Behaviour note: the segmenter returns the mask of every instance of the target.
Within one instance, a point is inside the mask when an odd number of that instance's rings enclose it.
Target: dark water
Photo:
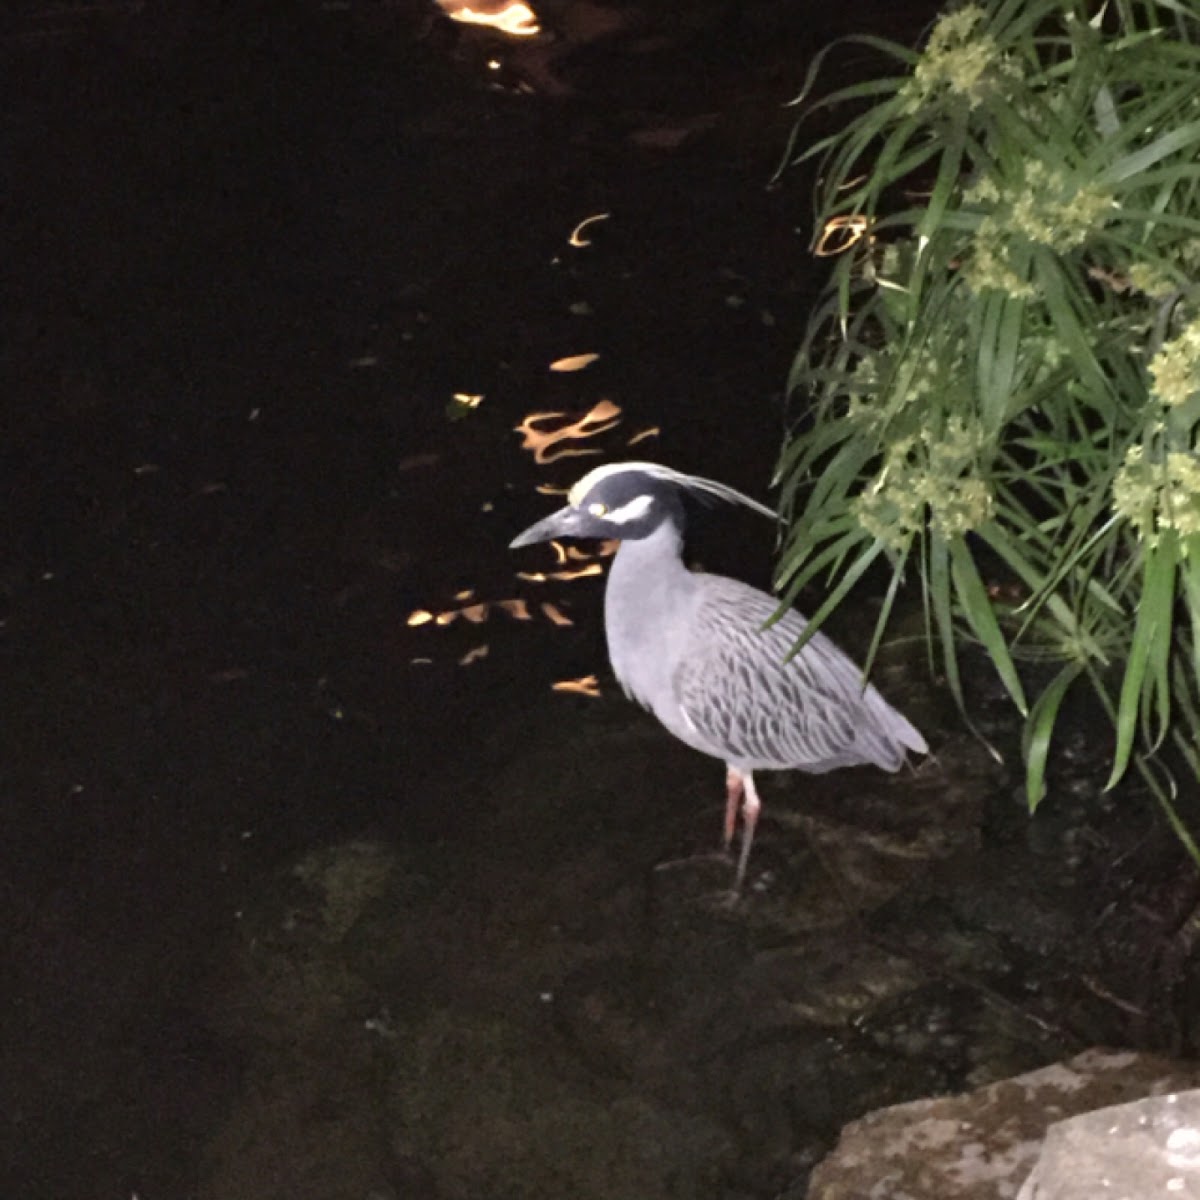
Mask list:
[[[496,708],[525,703],[557,677],[600,667],[595,580],[580,585],[575,630],[525,629],[498,615],[476,630],[407,629],[409,611],[444,606],[464,587],[487,599],[516,596],[506,541],[540,506],[533,484],[571,481],[575,463],[537,469],[510,428],[532,409],[584,411],[604,397],[625,409],[620,431],[595,445],[612,456],[638,428],[662,426],[647,452],[762,489],[778,435],[778,398],[801,303],[797,197],[765,190],[783,120],[773,104],[748,116],[762,138],[744,146],[736,134],[672,152],[638,150],[623,135],[657,116],[625,113],[610,94],[555,102],[486,87],[469,45],[453,64],[453,36],[361,28],[346,12],[228,12],[155,25],[85,19],[46,39],[32,16],[6,43],[4,136],[11,188],[4,251],[12,305],[4,339],[2,641],[5,670],[3,884],[12,967],[4,987],[7,1195],[118,1196],[146,1177],[181,1185],[191,1152],[235,1082],[199,1015],[213,950],[261,873],[300,849],[368,828],[417,839],[448,835],[446,814],[422,804],[422,781],[462,754]],[[586,250],[566,245],[572,227],[599,210],[613,213]],[[604,357],[585,375],[551,375],[551,360],[589,350]],[[481,409],[452,424],[445,410],[454,392],[485,393]],[[716,96],[706,109],[746,86],[726,61]],[[486,640],[491,656],[465,668],[456,660]]]
[[[498,819],[489,774],[521,752],[522,730],[542,747],[623,717],[594,717],[588,700],[550,695],[550,682],[603,671],[598,579],[542,586],[514,577],[550,561],[508,554],[510,536],[553,503],[536,485],[566,486],[594,461],[631,455],[630,438],[657,427],[638,452],[764,495],[782,424],[782,383],[814,288],[802,187],[766,187],[791,119],[779,106],[799,82],[816,36],[801,5],[651,11],[651,38],[585,46],[550,63],[570,96],[519,87],[544,67],[415,18],[409,6],[352,6],[88,17],[51,36],[31,17],[4,36],[4,139],[15,201],[6,213],[4,259],[12,304],[4,337],[0,618],[5,702],[0,747],[5,822],[0,889],[5,910],[3,1194],[23,1197],[183,1196],[195,1188],[202,1154],[248,1077],[247,1058],[213,1017],[215,964],[276,869],[315,849],[366,836],[488,880],[582,834],[513,825],[490,858],[484,834]],[[575,447],[600,453],[538,465],[512,428],[532,411],[583,415],[602,400],[620,406],[620,423]],[[766,581],[772,533],[739,520],[700,537],[705,565]],[[648,821],[654,849],[609,830],[639,862],[698,835]],[[408,626],[409,614],[489,604],[486,623]],[[543,777],[542,798],[589,771],[586,755]],[[927,14],[889,9],[861,18],[914,31]],[[586,371],[550,372],[551,362],[584,352],[601,355]],[[496,601],[527,600],[536,619],[516,622]],[[586,247],[567,242],[578,222],[600,212]],[[559,628],[538,607],[545,598],[575,622]],[[455,410],[454,394],[484,396],[476,409]]]

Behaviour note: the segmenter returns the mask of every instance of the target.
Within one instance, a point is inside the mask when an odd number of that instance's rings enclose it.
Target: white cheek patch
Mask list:
[[[618,524],[625,524],[639,519],[645,515],[653,505],[653,498],[649,495],[640,495],[608,513],[606,519],[611,522]]]

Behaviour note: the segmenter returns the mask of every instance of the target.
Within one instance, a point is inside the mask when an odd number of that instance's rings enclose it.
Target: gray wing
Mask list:
[[[858,764],[872,764],[894,772],[904,761],[906,750],[923,752],[928,748],[918,731],[869,684],[864,691],[861,669],[824,634],[818,632],[795,658],[786,658],[807,625],[804,617],[790,611],[768,628],[762,628],[777,610],[777,599],[734,579],[706,576],[687,651],[681,657],[673,678],[674,692],[687,722],[723,753],[729,763],[747,768],[798,768],[817,773]]]

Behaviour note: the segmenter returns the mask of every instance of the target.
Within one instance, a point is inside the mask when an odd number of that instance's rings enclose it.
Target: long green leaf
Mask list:
[[[926,585],[929,593],[936,631],[941,648],[942,664],[951,693],[961,709],[965,708],[958,663],[953,618],[949,548],[946,539],[936,531],[927,536],[928,577]]]
[[[977,359],[977,379],[980,403],[980,414],[986,430],[991,432],[1000,430],[1011,401],[1018,358],[1020,352],[1026,303],[1024,299],[993,291],[984,301],[982,326],[979,332],[979,349]],[[1014,270],[1020,276],[1024,275],[1025,263],[1014,262]]]
[[[1097,186],[1104,187],[1118,183],[1148,169],[1171,155],[1196,145],[1200,140],[1200,121],[1193,121],[1160,137],[1150,144],[1126,156],[1100,173],[1096,180]]]
[[[858,582],[863,574],[879,556],[884,549],[878,541],[867,545],[863,551],[850,567],[846,570],[837,586],[815,612],[809,617],[804,634],[791,649],[788,656],[789,660],[795,657]]]
[[[1020,681],[990,599],[969,549],[962,539],[952,539],[948,546],[951,563],[952,577],[961,608],[970,626],[988,653],[999,675],[1018,710],[1025,716],[1028,708]]]
[[[1144,701],[1144,691],[1149,671],[1152,685],[1156,684],[1164,649],[1170,636],[1170,618],[1174,595],[1176,559],[1174,538],[1164,536],[1158,545],[1145,551],[1143,580],[1132,640],[1122,682],[1117,712],[1117,741],[1111,773],[1105,787],[1108,791],[1120,780],[1128,765]]]
[[[871,642],[863,662],[863,676],[869,676],[884,635],[886,631],[899,589],[905,575],[905,568],[908,555],[896,556],[893,566],[891,579],[875,624]]]
[[[1186,541],[1183,558],[1180,565],[1184,597],[1187,605],[1191,652],[1191,663],[1196,687],[1200,692],[1200,535],[1191,535]]]
[[[1037,698],[1026,721],[1023,748],[1026,767],[1026,795],[1030,813],[1034,812],[1046,794],[1045,773],[1054,730],[1062,702],[1070,688],[1084,670],[1083,663],[1073,662],[1065,665]]]

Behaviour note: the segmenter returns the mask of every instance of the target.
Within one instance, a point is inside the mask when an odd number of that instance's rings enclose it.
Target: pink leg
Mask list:
[[[742,804],[744,791],[743,782],[743,776],[735,768],[727,767],[726,785],[727,789],[727,803],[724,822],[723,845],[725,849],[729,850],[732,844],[736,827],[737,814]]]
[[[728,902],[736,902],[744,880],[761,804],[754,783],[752,773],[727,766],[726,784],[727,798],[723,832],[723,847],[726,852],[730,851],[735,834],[740,811],[742,821],[742,837],[734,886],[726,896]],[[658,863],[654,870],[661,871],[680,866],[700,858],[713,857],[706,855],[694,855],[687,858]]]
[[[744,879],[750,854],[757,822],[761,808],[761,802],[757,794],[752,773],[748,772],[740,777],[745,793],[742,805],[742,841],[734,887],[735,894],[740,892]]]

